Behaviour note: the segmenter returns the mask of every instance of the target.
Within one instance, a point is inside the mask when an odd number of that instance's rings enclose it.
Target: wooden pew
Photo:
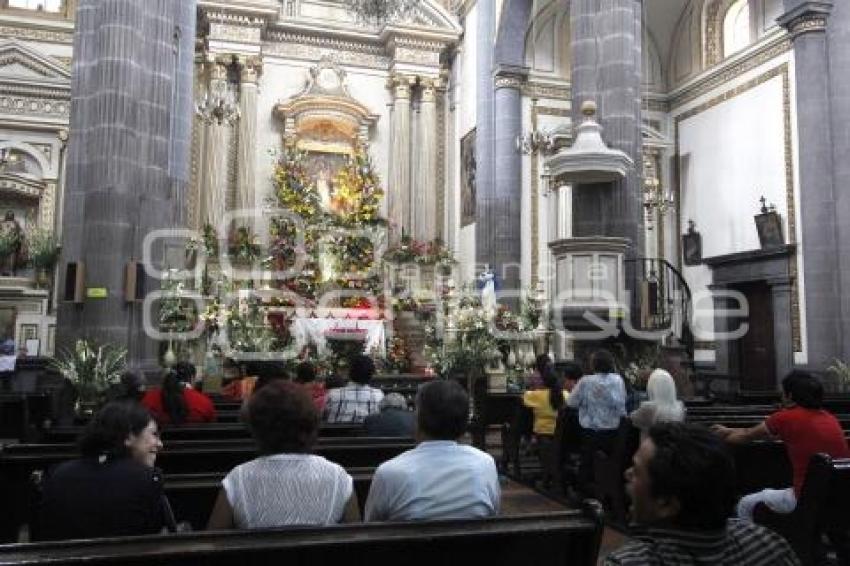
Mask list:
[[[0,541],[16,540],[17,530],[25,520],[31,497],[28,487],[33,472],[49,470],[55,464],[78,457],[73,445],[60,445],[56,447],[45,447],[38,445],[10,445],[0,450],[0,474],[4,479],[0,489],[0,497],[10,512],[0,514]],[[226,472],[236,466],[257,456],[256,449],[252,443],[233,445],[211,443],[203,447],[186,447],[164,450],[158,455],[157,465],[166,475],[181,474]],[[314,452],[346,468],[372,468],[415,446],[413,440],[394,439],[385,442],[369,443],[364,436],[364,442],[351,444],[322,442],[318,443]]]
[[[825,557],[825,550],[822,543],[823,535],[827,535],[836,549],[840,564],[847,564],[850,560],[850,541],[847,534],[850,529],[850,517],[847,512],[850,507],[850,459],[832,459],[822,453],[812,457],[796,508],[792,513],[786,514],[775,513],[765,505],[760,503],[754,508],[754,518],[756,522],[772,529],[787,539],[804,566],[822,564]]]
[[[214,440],[234,438],[250,438],[250,432],[244,423],[206,423],[204,424],[191,424],[176,426],[165,426],[160,431],[161,437],[166,444],[173,440]],[[51,427],[42,431],[40,442],[53,443],[72,442],[76,440],[85,427],[81,426],[64,426],[62,427]],[[362,424],[331,423],[321,423],[319,431],[319,437],[353,437],[365,434]]]
[[[457,563],[470,557],[474,563],[492,566],[515,566],[519,564],[546,564],[552,566],[595,566],[602,533],[601,515],[597,505],[587,509],[541,514],[473,520],[459,520],[407,523],[382,523],[282,529],[278,530],[189,533],[166,536],[152,536],[0,546],[0,563],[8,565],[33,564],[48,557],[52,565],[61,566],[84,563],[90,565],[114,564],[172,566],[221,566],[226,565],[255,566],[283,563],[317,566],[338,566],[342,564],[367,564],[371,566],[396,566],[410,557],[415,557],[414,563]]]
[[[206,473],[202,474],[181,474],[164,476],[164,488],[177,521],[186,521],[190,523],[195,531],[204,530],[220,489],[225,473]],[[374,473],[374,468],[370,467],[362,468],[347,468],[347,472],[351,475],[354,481],[354,489],[357,496],[362,517],[368,492]]]

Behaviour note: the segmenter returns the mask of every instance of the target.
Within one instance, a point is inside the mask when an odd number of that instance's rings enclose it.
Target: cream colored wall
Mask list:
[[[794,62],[792,52],[785,53],[709,91],[672,112],[673,121],[678,123],[678,145],[681,200],[680,220],[683,233],[689,219],[694,220],[703,242],[703,258],[760,249],[759,241],[753,217],[760,210],[759,198],[764,195],[769,204],[774,204],[783,221],[783,235],[786,243],[800,240],[799,184],[795,173],[791,189],[795,234],[789,234],[788,171],[796,172],[797,154],[795,108]],[[795,363],[805,363],[805,302],[802,254],[797,251],[797,288],[801,321],[800,334],[803,350],[795,354]],[[707,266],[683,266],[683,273],[693,293],[706,293],[712,280],[711,271]],[[712,311],[708,310],[702,320],[697,322],[701,329],[713,330]],[[790,155],[786,151],[786,117],[790,126]],[[784,94],[783,74],[788,78],[788,99]],[[712,359],[713,353],[706,351],[699,354],[702,359]],[[694,111],[699,113],[685,117]]]

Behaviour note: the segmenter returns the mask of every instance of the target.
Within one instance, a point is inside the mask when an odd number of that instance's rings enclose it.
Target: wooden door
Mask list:
[[[737,353],[739,374],[741,378],[741,391],[748,392],[775,391],[777,387],[776,372],[776,360],[774,340],[772,295],[769,287],[765,282],[739,286],[737,290],[744,294],[749,304],[749,330],[738,342]]]

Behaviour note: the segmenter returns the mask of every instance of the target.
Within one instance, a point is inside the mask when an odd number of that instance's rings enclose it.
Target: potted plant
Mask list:
[[[78,340],[72,350],[64,350],[56,360],[52,361],[51,367],[59,372],[75,386],[78,395],[77,409],[80,414],[90,415],[103,400],[110,386],[119,382],[121,373],[126,369],[126,349],[110,344],[101,345],[89,340]]]
[[[36,229],[28,236],[28,245],[30,258],[36,275],[36,284],[41,288],[45,288],[49,280],[50,273],[56,264],[60,256],[61,248],[57,239],[52,231],[44,229]]]

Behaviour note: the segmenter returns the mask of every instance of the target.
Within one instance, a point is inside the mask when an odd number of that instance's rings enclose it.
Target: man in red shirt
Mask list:
[[[730,443],[742,443],[755,440],[777,437],[784,442],[793,470],[793,487],[784,489],[767,489],[742,497],[737,508],[738,517],[751,520],[753,510],[758,503],[764,503],[773,511],[779,513],[789,513],[794,510],[804,482],[810,459],[814,454],[824,453],[834,458],[845,458],[850,455],[841,425],[833,415],[822,408],[823,387],[819,380],[807,372],[794,370],[782,382],[782,398],[785,408],[769,416],[762,424],[746,429],[733,429],[718,424],[713,427],[713,431]]]

